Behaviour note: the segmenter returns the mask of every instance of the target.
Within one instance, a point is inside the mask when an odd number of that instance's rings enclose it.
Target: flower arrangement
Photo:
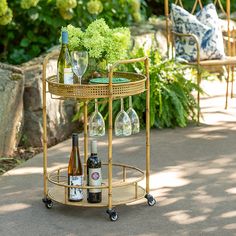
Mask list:
[[[118,60],[123,59],[127,56],[128,50],[131,44],[130,32],[128,28],[121,27],[112,29],[107,25],[104,19],[96,20],[89,25],[85,31],[83,31],[79,28],[69,25],[65,28],[68,32],[69,38],[69,42],[68,46],[70,51],[75,50],[84,50],[88,51],[89,57],[95,59],[97,63],[105,62],[107,64],[113,63]]]

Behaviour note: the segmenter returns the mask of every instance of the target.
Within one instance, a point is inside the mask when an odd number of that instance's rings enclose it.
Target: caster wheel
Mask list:
[[[156,200],[155,199],[152,195],[148,194],[147,193],[145,197],[147,200],[147,202],[149,206],[154,206],[156,204]]]
[[[53,207],[53,203],[51,199],[45,198],[41,200],[44,202],[45,206],[47,209],[51,209]]]
[[[112,212],[110,215],[110,220],[112,221],[116,221],[118,218],[118,214],[116,212]]]
[[[150,206],[154,206],[156,203],[156,201],[153,197],[153,200],[148,200],[148,205]]]
[[[118,216],[117,212],[113,209],[111,210],[107,210],[107,212],[109,215],[110,220],[113,221],[117,221],[118,217]]]
[[[51,209],[53,206],[53,202],[50,200],[45,204],[46,208]]]

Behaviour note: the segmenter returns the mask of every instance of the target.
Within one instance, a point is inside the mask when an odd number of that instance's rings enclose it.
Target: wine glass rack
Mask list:
[[[53,52],[46,56],[43,63],[43,74],[42,78],[43,88],[43,166],[44,188],[44,196],[43,201],[46,207],[50,209],[53,205],[53,201],[68,205],[90,207],[107,207],[107,212],[111,221],[115,221],[119,218],[116,211],[113,207],[118,205],[125,204],[136,201],[145,197],[149,206],[155,205],[156,201],[154,197],[150,194],[149,180],[150,172],[150,119],[149,115],[150,103],[149,59],[146,57],[119,61],[110,67],[108,72],[109,84],[77,84],[69,85],[57,83],[56,76],[46,77],[46,70],[49,60],[58,56],[58,52]],[[107,180],[100,186],[87,186],[85,180],[83,186],[72,186],[81,189],[86,192],[87,189],[99,188],[102,189],[102,203],[88,203],[86,198],[79,202],[70,202],[68,199],[68,190],[71,186],[67,183],[67,166],[63,167],[57,168],[50,172],[48,171],[47,144],[47,125],[46,92],[58,99],[72,99],[80,101],[84,101],[84,163],[87,162],[88,154],[88,105],[89,101],[98,98],[103,98],[108,100],[109,127],[108,130],[108,162],[102,164],[102,169],[107,171]],[[112,108],[113,100],[119,98],[135,95],[146,92],[146,169],[144,171],[134,166],[112,162],[112,126],[113,122],[112,113]],[[145,64],[146,71],[145,75],[135,73],[121,72],[113,72],[118,65],[125,64],[140,62]],[[130,79],[128,83],[113,84],[112,81],[113,76]],[[121,175],[118,177],[113,177],[113,168],[118,168]],[[145,179],[146,184],[145,189],[138,184]],[[86,181],[86,165],[84,164],[84,176]]]

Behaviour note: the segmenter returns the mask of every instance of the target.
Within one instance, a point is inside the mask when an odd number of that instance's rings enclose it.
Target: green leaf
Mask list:
[[[28,47],[30,43],[28,39],[27,38],[23,38],[20,43],[20,46],[23,47]]]

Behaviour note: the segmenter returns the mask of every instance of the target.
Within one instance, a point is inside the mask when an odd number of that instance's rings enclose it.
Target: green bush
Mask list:
[[[41,54],[54,45],[58,44],[59,40],[61,27],[70,24],[83,29],[87,28],[88,25],[96,19],[104,18],[107,24],[111,27],[118,27],[131,25],[133,22],[141,20],[144,16],[144,12],[145,0],[79,0],[81,1],[73,0],[10,0],[0,0],[0,61],[12,64],[20,64],[29,60]]]
[[[149,55],[150,61],[150,126],[153,128],[162,128],[169,127],[173,128],[178,126],[181,127],[185,127],[190,121],[196,121],[197,104],[193,93],[200,89],[195,82],[185,76],[186,67],[171,60],[161,58],[160,53],[156,50],[151,50]],[[141,127],[145,127],[146,119],[145,121],[146,97],[146,93],[141,93],[143,94],[133,96],[133,107],[139,116]],[[143,62],[141,63],[130,64],[126,66],[118,69],[127,71],[145,74],[145,67]],[[101,103],[99,106],[99,110],[106,121],[108,117],[108,103]],[[115,118],[120,110],[120,100],[114,100],[113,105],[113,117]],[[136,58],[145,56],[142,48],[138,48],[136,52],[133,52],[130,58]],[[81,112],[74,117],[74,120],[78,120],[84,109],[81,109]],[[89,113],[94,110],[94,105],[90,103],[89,109]],[[125,109],[128,109],[128,98],[125,98]]]
[[[196,121],[197,104],[193,94],[193,92],[199,90],[197,84],[185,76],[186,67],[171,60],[163,59],[157,50],[151,50],[149,57],[150,59],[150,123],[151,127],[161,128],[168,127],[177,127],[175,126],[185,127],[190,121]],[[145,93],[134,97],[133,102],[134,108],[139,115],[142,124],[145,124],[145,115],[146,97]],[[132,66],[134,71],[138,72],[145,73],[145,68],[142,62]],[[134,53],[133,57],[139,57],[144,56],[143,49],[138,49],[138,51]]]

